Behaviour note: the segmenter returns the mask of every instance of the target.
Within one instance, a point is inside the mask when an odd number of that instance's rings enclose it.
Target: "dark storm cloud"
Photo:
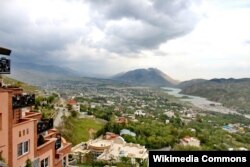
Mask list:
[[[47,6],[41,6],[43,13],[34,19],[30,11],[34,10],[32,5],[28,5],[17,0],[1,0],[0,5],[0,46],[12,48],[14,56],[13,57],[14,61],[24,61],[44,63],[55,64],[68,61],[67,57],[72,56],[74,61],[81,61],[87,62],[94,55],[96,56],[95,50],[102,49],[107,50],[107,56],[110,52],[114,52],[122,56],[127,56],[134,55],[144,49],[149,50],[157,48],[161,44],[169,40],[179,37],[188,33],[193,29],[198,20],[197,15],[191,11],[191,7],[194,1],[188,0],[121,0],[105,0],[52,1],[58,3],[66,3],[65,7],[67,11],[60,18],[46,15],[47,10]],[[75,25],[70,23],[74,16],[67,17],[76,9],[70,5],[76,2],[81,6],[88,5],[90,10],[88,14],[84,13],[85,9],[80,9],[75,18],[78,18]],[[79,46],[90,50],[87,56],[79,52],[77,53],[67,52],[68,46],[72,46],[79,41],[81,41]],[[96,27],[104,34],[104,38],[94,43],[90,34]],[[82,22],[81,16],[89,18],[87,22],[82,24],[76,24]],[[61,7],[54,5],[55,13]],[[52,5],[49,0],[47,5]],[[77,54],[77,60],[73,58]]]
[[[102,30],[103,28],[106,35],[105,39],[102,41],[101,46],[111,51],[120,52],[137,52],[143,49],[152,49],[157,48],[160,44],[172,39],[182,36],[192,31],[198,20],[198,16],[191,10],[191,6],[199,1],[183,0],[175,0],[171,1],[161,0],[154,0],[150,1],[144,0],[128,0],[124,1],[110,0],[106,1],[94,0],[89,0],[90,5],[92,10],[98,13],[98,14],[94,20],[102,19],[102,22],[97,22],[97,24]]]
[[[45,63],[53,63],[57,58],[54,59],[50,54],[51,52],[59,50],[63,50],[67,44],[74,42],[78,39],[80,35],[84,35],[84,32],[80,28],[70,27],[65,27],[64,25],[60,25],[56,20],[51,20],[43,18],[32,20],[32,16],[28,12],[25,7],[25,5],[21,6],[12,1],[3,0],[0,4],[0,38],[0,45],[2,45],[11,48],[15,56],[13,56],[13,61],[21,61]],[[46,12],[46,9],[43,10]]]

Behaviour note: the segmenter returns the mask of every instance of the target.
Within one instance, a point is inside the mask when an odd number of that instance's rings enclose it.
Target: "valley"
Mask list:
[[[196,150],[250,150],[250,145],[249,141],[250,135],[250,123],[249,119],[235,111],[226,108],[219,103],[208,100],[204,98],[190,95],[182,94],[181,89],[169,87],[162,87],[150,86],[107,79],[103,79],[80,77],[82,78],[66,78],[50,80],[45,82],[38,87],[33,86],[8,78],[3,78],[8,84],[20,86],[32,92],[37,92],[36,100],[33,112],[41,113],[44,119],[54,119],[54,126],[66,140],[72,143],[71,155],[77,160],[77,165],[105,164],[110,164],[110,161],[101,162],[95,159],[89,159],[88,157],[93,155],[87,149],[81,148],[81,150],[85,154],[79,155],[77,150],[80,145],[90,144],[93,142],[101,141],[105,143],[107,136],[118,136],[123,138],[124,142],[131,146],[143,147],[147,150],[163,150],[168,151],[185,150],[189,151]],[[115,162],[117,166],[122,166],[124,163]],[[82,161],[80,157],[84,157],[88,160]],[[144,160],[142,166],[146,164]],[[102,155],[106,155],[105,151]]]
[[[245,148],[249,149],[249,143],[245,142],[249,134],[249,120],[240,114],[226,108],[215,102],[212,102],[203,98],[180,94],[180,89],[166,87],[165,89],[154,87],[141,86],[109,80],[85,78],[75,80],[55,80],[46,86],[47,91],[57,91],[61,96],[61,98],[68,99],[74,98],[80,106],[80,115],[84,114],[87,117],[91,117],[103,119],[108,122],[103,128],[96,132],[96,136],[103,135],[107,132],[112,132],[118,135],[122,129],[128,129],[136,134],[136,138],[128,135],[122,135],[127,142],[137,143],[145,146],[149,149],[171,148],[171,150],[223,150]],[[184,147],[179,143],[185,136],[190,136],[195,138],[200,141],[199,147]],[[222,128],[226,125],[234,126],[235,132],[231,133]],[[121,118],[127,120],[126,123],[120,124],[116,122]],[[220,140],[227,137],[225,136],[230,136],[231,140]],[[67,140],[71,140],[70,136]],[[67,129],[74,129],[64,127]],[[245,129],[243,131],[238,129]]]

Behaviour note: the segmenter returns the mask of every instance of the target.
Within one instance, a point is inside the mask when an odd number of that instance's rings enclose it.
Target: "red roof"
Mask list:
[[[78,104],[77,103],[77,101],[73,99],[71,99],[67,101],[67,104],[74,105]]]

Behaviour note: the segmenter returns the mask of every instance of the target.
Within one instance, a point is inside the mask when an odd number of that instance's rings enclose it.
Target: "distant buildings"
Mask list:
[[[80,106],[77,102],[77,101],[73,99],[69,99],[67,102],[67,104],[72,106],[72,110],[79,112],[80,112]]]
[[[243,127],[240,126],[240,124],[227,124],[229,125],[225,125],[221,128],[224,130],[230,133],[239,133],[237,132],[244,133],[245,132]]]
[[[191,146],[200,147],[200,140],[196,138],[187,136],[185,137],[184,138],[180,140],[180,144],[184,146]]]
[[[231,124],[230,125],[226,125],[222,127],[222,129],[230,133],[236,133],[237,131]]]
[[[175,116],[175,113],[171,111],[168,111],[164,113],[167,117],[171,118]]]
[[[118,124],[127,124],[128,122],[127,118],[125,117],[119,117],[114,121]]]
[[[142,110],[136,110],[134,114],[138,116],[145,116],[147,114]]]

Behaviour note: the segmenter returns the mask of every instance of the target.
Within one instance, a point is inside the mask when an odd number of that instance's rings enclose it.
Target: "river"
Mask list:
[[[193,96],[189,95],[181,94],[181,89],[168,87],[163,87],[162,90],[163,88],[166,92],[167,93],[176,97],[179,97],[181,101],[184,101],[189,102],[196,106],[197,107],[203,109],[201,110],[205,110],[217,112],[225,114],[237,114],[245,116],[245,117],[250,119],[250,115],[244,115],[239,113],[235,110],[230,109],[223,106],[222,105],[221,103],[211,101],[205,98],[197,96]]]

